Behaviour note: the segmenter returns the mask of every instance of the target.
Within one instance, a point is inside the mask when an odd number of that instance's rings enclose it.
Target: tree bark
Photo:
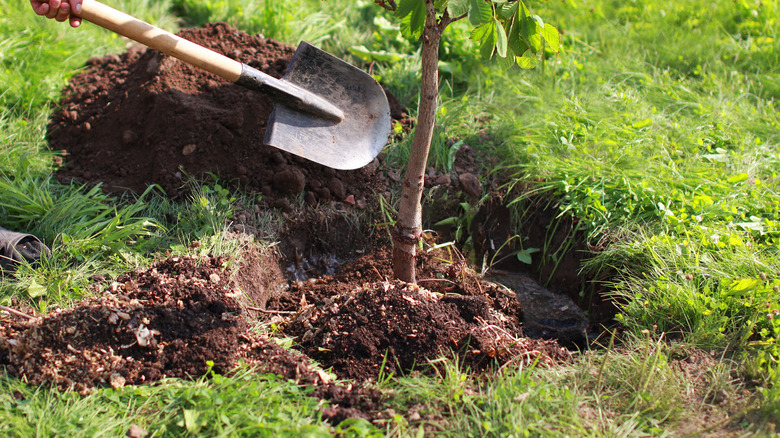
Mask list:
[[[424,176],[434,129],[435,119],[438,102],[438,53],[441,34],[448,22],[438,23],[434,7],[433,0],[426,0],[426,22],[421,38],[422,43],[421,88],[418,116],[409,162],[404,177],[397,221],[393,231],[394,250],[393,255],[393,268],[395,278],[410,283],[416,283],[415,271],[416,249],[422,235],[422,215],[421,202],[424,184]]]

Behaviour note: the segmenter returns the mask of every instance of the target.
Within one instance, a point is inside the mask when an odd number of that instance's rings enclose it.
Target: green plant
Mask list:
[[[510,3],[457,0],[437,2],[430,0],[402,0],[397,4],[392,0],[379,0],[378,4],[394,13],[401,21],[401,32],[405,37],[420,39],[422,50],[420,107],[409,161],[404,178],[398,218],[393,234],[394,247],[393,266],[395,278],[415,283],[415,261],[416,249],[422,233],[421,203],[424,175],[433,136],[439,92],[438,87],[439,50],[442,33],[451,23],[467,18],[474,29],[470,36],[478,43],[480,52],[487,60],[494,56],[525,68],[535,66],[535,54],[543,49],[543,40],[548,43],[554,51],[558,50],[559,36],[556,28],[545,24],[539,16],[532,15],[522,0]]]

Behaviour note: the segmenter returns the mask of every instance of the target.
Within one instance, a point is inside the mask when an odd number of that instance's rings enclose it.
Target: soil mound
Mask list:
[[[362,169],[351,171],[336,171],[262,144],[267,123],[273,104],[265,95],[249,90],[154,50],[135,45],[124,54],[90,59],[85,70],[75,76],[64,91],[60,109],[52,117],[48,131],[50,148],[63,151],[62,166],[57,173],[60,179],[103,184],[107,190],[143,192],[149,184],[158,184],[170,195],[179,194],[188,175],[198,178],[214,175],[249,190],[261,192],[269,205],[287,196],[303,194],[309,203],[343,201],[352,194],[354,202],[363,202],[371,191],[378,160]],[[236,30],[225,23],[212,23],[202,28],[183,30],[180,36],[254,67],[276,78],[283,76],[294,49],[282,43]],[[395,97],[390,96],[393,118],[403,118]]]
[[[350,290],[326,300],[319,306],[310,306],[302,310],[288,326],[288,330],[300,339],[300,346],[307,355],[330,367],[340,376],[361,380],[374,378],[381,374],[404,374],[415,369],[425,369],[430,362],[442,357],[461,356],[462,363],[474,371],[483,370],[492,365],[497,367],[512,362],[527,364],[538,360],[541,367],[570,359],[568,352],[553,342],[519,337],[519,333],[511,333],[504,322],[508,319],[490,307],[485,296],[440,295],[414,285],[398,282],[371,283],[357,290]]]
[[[123,275],[109,285],[100,297],[85,300],[70,308],[56,311],[43,317],[0,325],[0,362],[7,365],[10,372],[35,385],[50,383],[61,389],[72,389],[83,393],[103,385],[120,386],[153,382],[165,377],[187,378],[204,375],[209,369],[222,373],[232,370],[240,360],[257,366],[263,371],[306,382],[321,383],[323,376],[312,368],[304,357],[252,332],[250,324],[243,316],[224,269],[224,260],[215,258],[173,257],[156,264],[150,268]]]
[[[297,338],[300,348],[306,355],[333,369],[339,377],[366,380],[376,378],[380,373],[405,374],[412,370],[426,368],[429,362],[442,357],[460,357],[460,363],[476,372],[520,362],[524,364],[536,361],[542,366],[571,360],[571,354],[556,342],[523,337],[520,317],[522,313],[516,294],[495,284],[482,281],[462,265],[437,262],[436,258],[421,254],[419,262],[420,283],[430,288],[392,281],[390,251],[379,249],[342,267],[336,276],[292,284],[289,291],[270,300],[268,307],[296,314],[279,321],[283,331]]]

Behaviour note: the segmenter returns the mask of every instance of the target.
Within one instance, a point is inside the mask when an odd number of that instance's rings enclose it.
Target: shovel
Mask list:
[[[247,65],[165,31],[94,0],[83,0],[79,17],[240,85],[267,94],[275,103],[266,131],[264,143],[334,169],[348,170],[363,167],[375,158],[387,142],[391,129],[391,121],[388,101],[382,87],[367,73],[305,42],[301,42],[289,64],[285,76],[279,80]]]

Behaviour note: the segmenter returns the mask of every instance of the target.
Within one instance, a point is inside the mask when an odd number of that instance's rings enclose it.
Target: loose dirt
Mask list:
[[[94,280],[95,297],[35,318],[4,317],[0,329],[0,362],[13,374],[34,384],[88,392],[97,387],[155,382],[164,377],[192,378],[213,371],[227,373],[240,362],[317,387],[315,395],[331,400],[334,406],[324,414],[333,421],[356,415],[369,418],[380,408],[381,396],[359,385],[337,386],[311,359],[331,369],[340,377],[370,382],[382,373],[404,374],[414,370],[426,371],[438,357],[456,357],[475,374],[535,362],[544,367],[571,360],[571,354],[555,340],[532,339],[523,335],[524,311],[514,291],[484,280],[469,269],[460,252],[422,254],[418,261],[419,287],[393,281],[384,230],[374,224],[353,225],[354,212],[375,207],[375,192],[387,197],[400,183],[399,171],[387,168],[381,157],[361,170],[338,172],[261,144],[271,103],[267,98],[151,50],[135,46],[123,54],[91,59],[65,90],[61,107],[52,117],[48,133],[51,149],[59,150],[57,178],[104,186],[107,190],[143,192],[149,184],[157,184],[173,198],[183,193],[187,176],[202,178],[212,173],[243,189],[261,193],[265,205],[286,211],[287,223],[276,251],[261,252],[250,245],[237,261],[211,257],[170,257],[150,266],[110,280]],[[293,49],[278,42],[240,32],[221,22],[180,32],[182,36],[275,76],[282,77]],[[495,186],[480,174],[475,152],[464,144],[450,173],[427,172],[426,188],[447,194],[442,204],[457,209],[460,202],[474,202]],[[494,207],[473,222],[475,242],[484,247],[501,246],[507,230]],[[285,349],[252,329],[257,324],[274,325],[297,341],[297,351]],[[405,126],[409,121],[390,94],[393,117]],[[448,207],[427,216],[434,221],[456,213]],[[245,218],[239,222],[245,231],[254,228]],[[302,207],[290,201],[300,195],[306,201]]]
[[[287,196],[303,194],[311,204],[345,200],[351,194],[355,203],[363,203],[376,184],[373,176],[379,164],[379,160],[359,170],[339,172],[262,144],[273,103],[266,95],[244,88],[164,54],[141,46],[133,46],[123,54],[90,59],[85,70],[75,76],[64,91],[60,109],[52,116],[48,131],[50,148],[61,151],[58,178],[92,184],[101,182],[107,190],[143,192],[149,184],[157,184],[172,196],[179,194],[188,177],[203,178],[211,174],[251,191],[261,192],[269,205],[284,204]],[[295,48],[282,43],[236,30],[222,22],[180,32],[180,36],[247,64],[277,78],[284,74]],[[398,121],[406,118],[396,99],[390,95],[392,117]]]

